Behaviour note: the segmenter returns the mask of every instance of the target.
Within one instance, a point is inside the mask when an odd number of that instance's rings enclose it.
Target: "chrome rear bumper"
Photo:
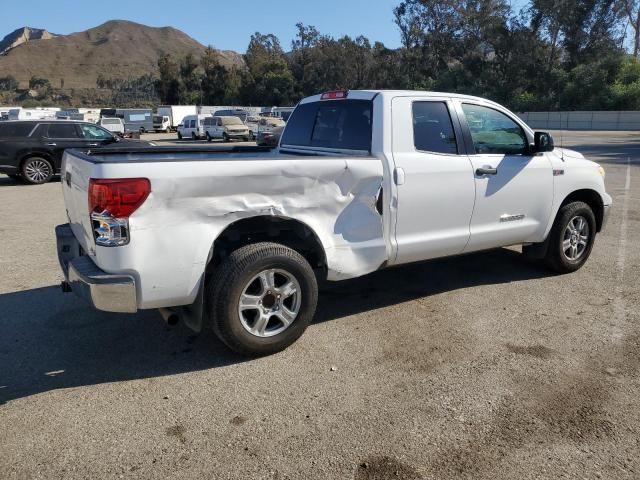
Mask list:
[[[106,273],[96,266],[89,256],[83,255],[80,246],[75,237],[69,224],[56,226],[56,239],[59,263],[64,274],[63,291],[72,291],[78,296],[84,299],[97,309],[108,312],[133,313],[137,312],[137,302],[135,282],[133,276]]]

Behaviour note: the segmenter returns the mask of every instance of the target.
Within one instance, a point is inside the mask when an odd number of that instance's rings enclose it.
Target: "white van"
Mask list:
[[[124,123],[121,118],[113,117],[102,117],[97,123],[98,125],[111,132],[117,134],[124,134],[125,130]]]
[[[189,115],[184,118],[178,128],[178,139],[189,138],[195,140],[205,138],[205,128],[204,123],[206,118],[211,118],[211,115],[199,114],[197,115]]]

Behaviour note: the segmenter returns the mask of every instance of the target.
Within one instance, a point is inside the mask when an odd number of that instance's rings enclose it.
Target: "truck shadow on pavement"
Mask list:
[[[196,336],[186,326],[166,327],[157,311],[146,311],[133,315],[101,313],[86,306],[81,300],[52,286],[0,295],[0,405],[9,401],[57,389],[171,375],[220,367],[248,361],[229,350],[209,332]],[[443,292],[483,285],[521,281],[550,275],[546,270],[526,264],[516,251],[501,249],[494,251],[396,268],[378,272],[363,278],[322,286],[315,322],[323,322]]]

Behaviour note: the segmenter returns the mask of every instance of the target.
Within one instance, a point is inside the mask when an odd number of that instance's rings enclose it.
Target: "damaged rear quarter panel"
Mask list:
[[[125,270],[139,279],[140,309],[189,304],[195,299],[211,248],[214,242],[229,225],[241,219],[266,215],[292,219],[302,222],[314,231],[325,250],[329,280],[349,279],[369,273],[379,268],[387,259],[387,249],[381,216],[376,210],[376,202],[382,183],[383,167],[380,159],[371,157],[282,157],[243,159],[225,159],[195,162],[103,165],[105,178],[147,176],[152,182],[152,192],[146,202],[130,219],[131,243],[122,249],[98,249],[98,264],[108,271]]]

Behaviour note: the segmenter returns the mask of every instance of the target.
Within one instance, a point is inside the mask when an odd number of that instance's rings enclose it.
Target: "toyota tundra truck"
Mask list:
[[[62,167],[62,186],[69,223],[56,227],[58,255],[64,275],[63,289],[77,294],[101,311],[134,313],[142,309],[158,309],[170,324],[181,320],[197,332],[210,329],[230,348],[245,355],[265,355],[285,349],[300,337],[313,319],[318,297],[318,282],[356,278],[387,267],[521,244],[523,255],[560,273],[574,272],[585,264],[608,215],[613,200],[605,191],[603,168],[574,151],[556,148],[549,133],[535,132],[506,108],[482,98],[444,93],[401,91],[333,91],[302,100],[292,114],[276,150],[237,146],[224,151],[147,147],[117,147],[92,151],[67,150]]]

